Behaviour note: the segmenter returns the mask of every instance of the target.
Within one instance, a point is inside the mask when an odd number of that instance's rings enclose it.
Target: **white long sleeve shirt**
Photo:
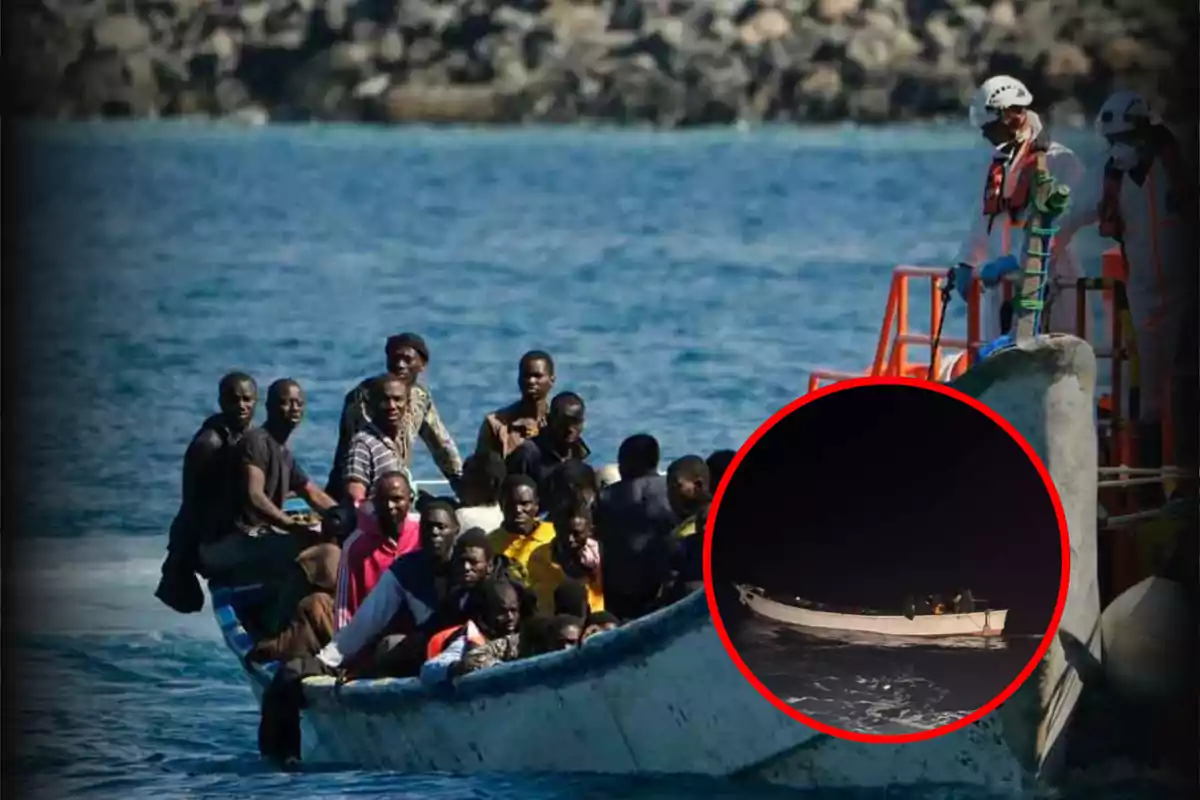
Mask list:
[[[337,631],[330,643],[317,654],[316,658],[331,668],[336,669],[355,656],[380,633],[401,610],[408,608],[418,626],[428,619],[435,609],[406,589],[397,577],[394,570],[388,569],[348,623]]]

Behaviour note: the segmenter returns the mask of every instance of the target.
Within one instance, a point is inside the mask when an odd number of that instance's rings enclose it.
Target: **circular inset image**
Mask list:
[[[945,386],[904,379],[858,379],[840,383],[797,400],[770,419],[740,448],[715,496],[705,541],[705,582],[714,623],[733,661],[759,692],[787,714],[826,733],[859,741],[894,743],[927,739],[958,729],[994,710],[1030,675],[1050,645],[1066,599],[1069,559],[1066,523],[1059,497],[1041,460],[1013,427],[979,402]]]

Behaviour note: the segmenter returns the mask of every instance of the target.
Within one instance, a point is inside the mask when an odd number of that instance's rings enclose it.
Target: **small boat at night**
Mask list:
[[[735,586],[741,603],[758,615],[777,622],[813,629],[908,637],[997,636],[1003,634],[1007,610],[982,610],[969,613],[915,614],[911,618],[905,615],[869,612],[854,612],[829,610],[809,604],[799,605],[772,599],[761,589],[740,584]]]

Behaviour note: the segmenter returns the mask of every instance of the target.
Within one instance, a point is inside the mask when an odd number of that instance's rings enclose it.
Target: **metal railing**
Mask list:
[[[889,376],[927,379],[931,371],[935,378],[943,375],[943,359],[947,348],[963,356],[949,366],[955,378],[976,361],[978,349],[983,343],[980,338],[980,308],[982,287],[976,280],[968,292],[965,336],[946,335],[945,328],[936,346],[934,340],[944,313],[942,291],[948,272],[947,268],[907,265],[899,265],[893,269],[884,317],[872,364],[865,373],[856,373],[826,369],[815,369],[810,372],[808,392],[816,391],[822,384],[866,376]],[[909,322],[910,292],[914,280],[928,282],[930,317],[928,333],[911,330]],[[929,347],[933,349],[926,361],[910,361],[910,348],[914,346]]]

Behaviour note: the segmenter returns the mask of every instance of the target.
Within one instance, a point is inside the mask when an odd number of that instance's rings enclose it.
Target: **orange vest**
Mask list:
[[[477,645],[486,644],[486,639],[474,624],[468,623],[464,625],[458,625],[447,628],[433,635],[427,644],[426,653],[426,660],[430,660],[441,654],[452,641],[465,634],[471,643]]]
[[[993,160],[986,178],[983,200],[983,215],[989,219],[988,229],[989,233],[996,217],[1003,213],[1007,213],[1014,218],[1027,204],[1030,196],[1032,180],[1032,167],[1035,162],[1037,151],[1032,142],[1025,142],[1007,170],[1004,160]],[[1012,191],[1006,194],[1005,189],[1006,179],[1015,180]],[[1009,174],[1015,171],[1015,178],[1008,178]]]

